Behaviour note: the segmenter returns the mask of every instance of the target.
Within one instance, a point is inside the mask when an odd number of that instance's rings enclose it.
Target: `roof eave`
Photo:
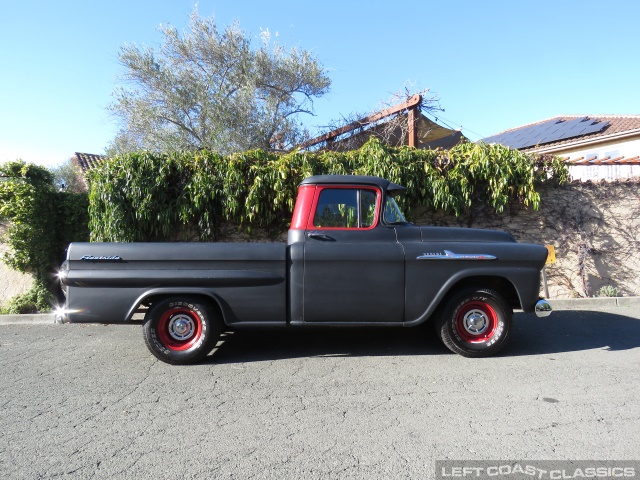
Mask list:
[[[640,128],[636,129],[612,134],[589,139],[584,139],[560,145],[545,147],[543,146],[530,149],[525,150],[532,153],[551,153],[564,150],[571,148],[594,144],[602,143],[610,140],[634,136],[640,134]]]

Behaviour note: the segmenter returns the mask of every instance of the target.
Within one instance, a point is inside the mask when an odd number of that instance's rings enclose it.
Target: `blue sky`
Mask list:
[[[311,50],[327,69],[332,80],[331,92],[315,103],[316,116],[304,120],[312,129],[352,112],[369,112],[410,83],[417,90],[429,88],[446,110],[437,117],[474,140],[509,128],[563,114],[640,114],[640,37],[637,33],[640,1],[526,1],[376,1],[299,1],[200,0],[197,5],[201,16],[214,16],[221,28],[237,20],[243,30],[257,39],[261,28],[270,30],[282,44]],[[0,11],[0,161],[22,159],[45,165],[60,164],[76,152],[101,153],[117,131],[117,124],[105,111],[122,70],[116,57],[120,47],[126,43],[157,46],[162,38],[156,27],[165,22],[184,30],[196,2],[192,0],[151,1],[147,0],[61,0],[57,1],[1,0]]]

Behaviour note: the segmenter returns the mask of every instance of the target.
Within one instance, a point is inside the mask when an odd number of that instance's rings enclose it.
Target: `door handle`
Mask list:
[[[336,241],[334,238],[328,235],[320,233],[314,232],[310,232],[309,234],[308,232],[308,237],[314,239],[322,241],[328,241],[332,242]]]

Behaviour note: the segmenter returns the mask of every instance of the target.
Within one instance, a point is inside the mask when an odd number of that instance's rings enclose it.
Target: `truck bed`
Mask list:
[[[239,322],[287,322],[286,244],[281,243],[74,243],[69,246],[67,260],[59,273],[66,286],[67,304],[67,317],[73,322],[121,323],[129,320],[138,305],[147,302],[169,290],[174,293],[208,296],[217,302],[228,324]],[[81,305],[77,298],[81,289]]]

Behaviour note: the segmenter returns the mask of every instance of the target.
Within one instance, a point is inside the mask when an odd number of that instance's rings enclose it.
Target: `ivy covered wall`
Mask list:
[[[56,268],[63,261],[66,247],[72,241],[88,240],[88,203],[86,195],[59,190],[55,184],[53,174],[46,168],[21,161],[12,161],[0,165],[0,221],[3,225],[0,231],[4,243],[2,261],[17,272],[33,275],[34,281],[29,290],[18,296],[6,307],[9,313],[28,313],[50,308],[53,301],[53,292],[57,292]],[[22,282],[24,277],[18,277]]]
[[[480,209],[500,216],[506,209],[531,212],[540,208],[540,187],[565,184],[568,176],[566,165],[557,158],[532,156],[500,146],[462,144],[449,151],[418,150],[406,147],[389,147],[373,139],[357,150],[349,152],[295,152],[284,154],[251,151],[226,157],[205,151],[168,154],[144,152],[114,157],[89,173],[89,194],[85,195],[58,191],[47,169],[22,162],[8,162],[0,167],[0,217],[9,225],[4,240],[8,248],[3,260],[14,269],[35,275],[35,286],[13,305],[22,310],[46,308],[46,289],[55,293],[55,270],[64,258],[66,246],[72,241],[93,241],[198,241],[238,240],[238,235],[256,239],[256,229],[261,239],[281,239],[288,228],[299,184],[304,178],[316,174],[355,174],[380,176],[407,187],[407,193],[400,198],[401,205],[413,220],[426,211],[442,213],[456,219],[468,218]]]
[[[417,207],[441,210],[456,215],[463,215],[477,204],[484,204],[499,214],[509,205],[537,209],[541,200],[536,186],[550,183],[561,184],[567,181],[567,169],[563,162],[553,157],[536,157],[500,146],[462,144],[449,151],[418,150],[406,147],[392,148],[373,139],[359,149],[349,152],[294,152],[284,155],[255,151],[224,157],[208,152],[170,154],[138,153],[112,158],[101,168],[90,172],[89,210],[92,241],[172,241],[197,239],[207,241],[219,239],[221,225],[230,223],[248,230],[259,227],[276,236],[288,228],[299,184],[304,178],[316,174],[355,174],[380,176],[407,187],[407,193],[399,199],[410,218]]]

